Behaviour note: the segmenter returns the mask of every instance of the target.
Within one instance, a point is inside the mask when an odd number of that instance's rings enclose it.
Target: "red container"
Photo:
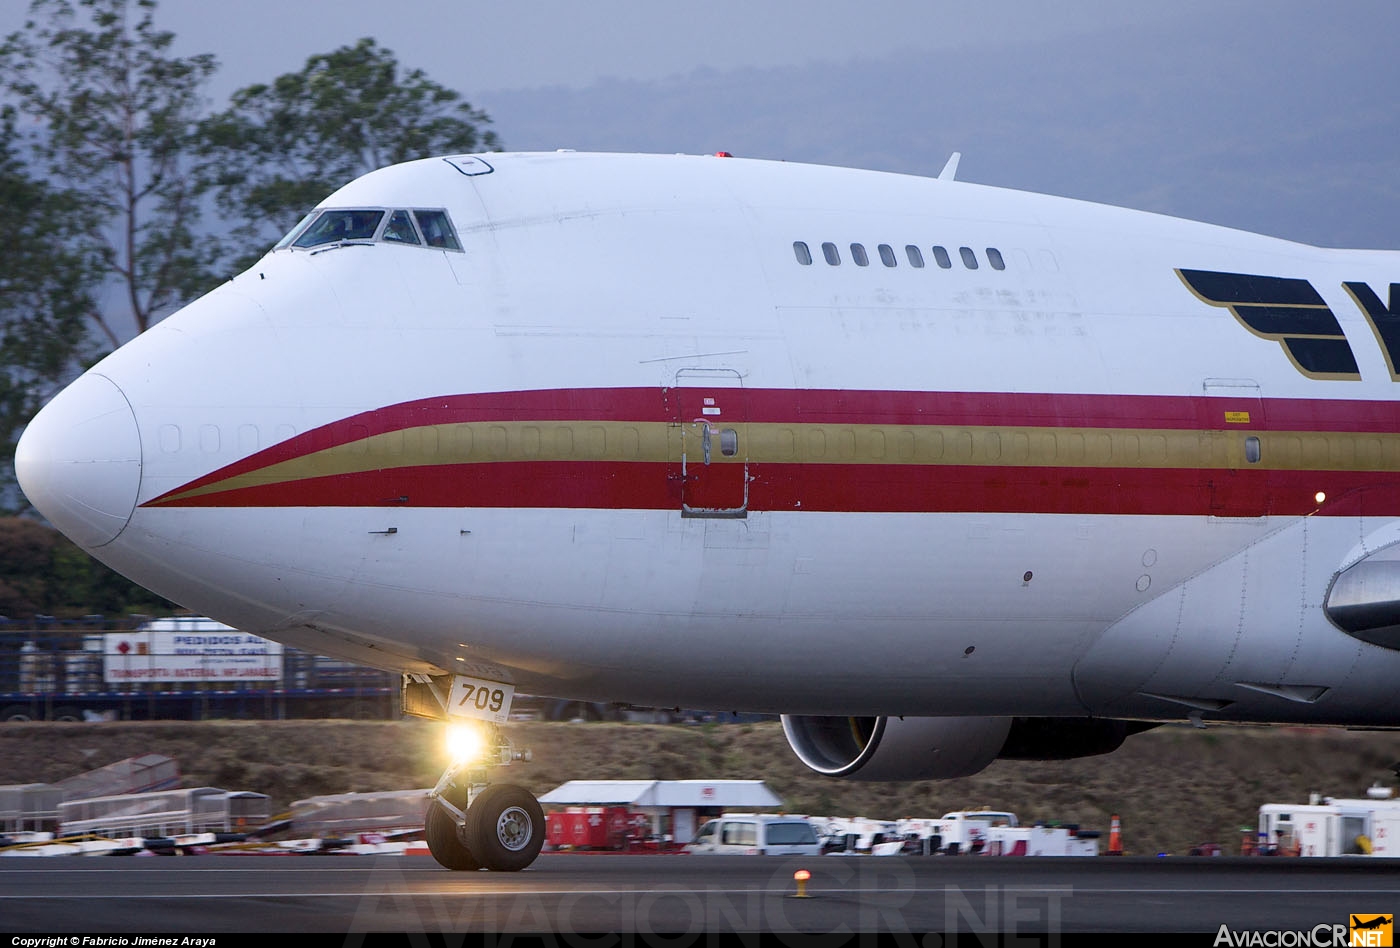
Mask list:
[[[569,807],[561,812],[550,812],[546,818],[546,838],[549,845],[554,848],[567,847],[576,849],[619,850],[625,848],[628,830],[631,824],[631,815],[625,807]]]

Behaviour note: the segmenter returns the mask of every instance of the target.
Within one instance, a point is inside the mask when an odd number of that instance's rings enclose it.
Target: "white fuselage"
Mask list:
[[[324,208],[445,208],[457,228],[462,252],[378,242],[276,252],[94,366],[130,406],[135,441],[103,443],[119,457],[99,502],[45,483],[92,475],[80,456],[49,445],[59,424],[86,431],[117,410],[89,411],[77,402],[107,382],[60,395],[25,435],[18,462],[25,489],[43,513],[109,565],[166,597],[245,630],[384,667],[498,676],[527,692],[630,703],[810,714],[1186,717],[1382,725],[1400,723],[1400,653],[1346,635],[1322,611],[1333,577],[1364,555],[1399,540],[1400,405],[1383,344],[1344,284],[1366,283],[1385,301],[1400,254],[1328,250],[1138,212],[956,182],[801,165],[706,157],[527,154],[415,162],[366,175],[327,198]],[[1357,372],[1306,363],[1315,334],[1290,350],[1288,313],[1254,328],[1178,271],[1263,275],[1310,283],[1340,326]]]

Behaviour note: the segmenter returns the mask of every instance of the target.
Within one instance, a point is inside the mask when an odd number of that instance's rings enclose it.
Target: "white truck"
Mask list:
[[[1015,814],[1007,811],[974,810],[947,812],[939,820],[908,820],[899,822],[898,831],[905,839],[930,840],[924,851],[935,851],[950,855],[963,854],[1006,856],[1092,856],[1098,854],[1098,832],[1080,832],[1077,828],[1045,825],[1021,826]]]
[[[1393,799],[1388,788],[1377,785],[1369,789],[1366,798],[1352,799],[1313,796],[1308,804],[1265,804],[1259,809],[1258,836],[1260,853],[1309,857],[1347,856],[1400,857],[1400,800]]]

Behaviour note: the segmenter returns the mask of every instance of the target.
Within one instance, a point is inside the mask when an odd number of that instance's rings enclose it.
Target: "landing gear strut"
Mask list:
[[[476,729],[478,748],[448,767],[431,792],[425,823],[425,838],[432,856],[445,868],[461,871],[477,870],[518,871],[530,866],[542,849],[546,831],[544,814],[536,798],[524,788],[511,784],[488,782],[489,768],[531,759],[529,751],[518,752],[503,735],[495,720],[483,720],[482,714],[451,715],[455,697],[463,687],[475,695],[482,681],[462,676],[404,676],[404,709],[408,713],[440,720],[460,720],[465,717]],[[492,692],[505,688],[502,701],[491,701],[492,718],[506,719],[512,694],[509,686],[497,686]],[[445,689],[450,677],[452,688]]]

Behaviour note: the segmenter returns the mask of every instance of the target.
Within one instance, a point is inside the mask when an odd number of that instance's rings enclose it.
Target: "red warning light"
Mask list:
[[[725,151],[717,151],[714,157],[729,158],[733,157],[732,153]]]

